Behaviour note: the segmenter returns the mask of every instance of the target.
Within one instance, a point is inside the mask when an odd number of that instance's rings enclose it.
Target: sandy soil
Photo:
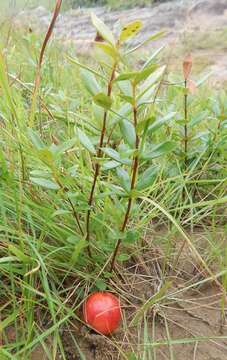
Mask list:
[[[183,252],[176,271],[170,268],[167,262],[165,270],[166,280],[171,282],[166,298],[147,310],[146,314],[147,338],[144,337],[144,323],[142,318],[138,325],[129,325],[143,304],[156,293],[160,287],[160,280],[162,276],[164,255],[160,249],[149,244],[152,239],[147,240],[147,249],[136,258],[128,262],[124,268],[119,268],[119,273],[111,284],[120,296],[123,310],[123,323],[120,329],[110,337],[100,336],[77,322],[70,327],[62,329],[62,337],[67,360],[79,360],[84,358],[79,354],[78,346],[87,360],[121,360],[126,359],[122,354],[135,352],[136,357],[127,359],[139,360],[143,359],[152,360],[155,353],[157,360],[214,360],[227,360],[227,327],[220,310],[223,294],[220,287],[212,281],[208,281],[201,284],[197,284],[208,277],[203,273],[190,250],[186,247]],[[206,247],[204,234],[198,233],[190,236],[193,242],[199,242],[201,248]],[[32,360],[47,360],[39,347],[33,353]],[[166,345],[153,346],[151,344],[164,341]],[[224,234],[219,234],[219,241],[225,241]],[[174,340],[176,344],[168,345],[168,340]],[[177,237],[177,243],[181,244],[181,239]],[[215,263],[212,271],[217,271]],[[143,358],[145,349],[148,354]],[[220,340],[214,337],[225,337]],[[155,237],[163,235],[157,233]],[[198,341],[192,339],[197,337]]]

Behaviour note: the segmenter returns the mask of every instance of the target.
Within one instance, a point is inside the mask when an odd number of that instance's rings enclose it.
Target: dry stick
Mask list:
[[[97,182],[100,172],[100,166],[99,162],[96,162],[94,175],[92,187],[90,193],[88,202],[89,208],[87,212],[86,221],[86,240],[88,243],[88,253],[90,257],[92,257],[90,245],[90,224],[91,208],[93,204],[94,199],[94,195]],[[105,110],[104,112],[102,128],[100,137],[99,142],[99,144],[96,155],[98,159],[102,157],[102,149],[106,132],[106,126],[107,120],[108,110]],[[115,62],[113,66],[113,67],[110,79],[108,85],[107,95],[110,97],[112,93],[113,79],[114,81],[117,63]]]
[[[122,226],[121,227],[121,231],[123,234],[125,230],[128,222],[132,205],[133,200],[132,199],[132,193],[135,188],[138,169],[139,163],[139,159],[138,154],[139,146],[140,142],[139,137],[136,133],[135,154],[135,155],[133,159],[132,170],[131,187],[130,191],[131,193],[128,202],[127,208]],[[136,97],[136,93],[135,95],[136,89],[134,84],[133,87],[133,99],[134,97],[133,113],[134,127],[136,132],[137,124],[137,112]],[[115,261],[122,241],[122,239],[118,239],[113,255],[111,265],[111,273],[114,269],[115,265]]]

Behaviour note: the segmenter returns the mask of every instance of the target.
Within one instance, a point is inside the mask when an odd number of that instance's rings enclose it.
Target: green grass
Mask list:
[[[163,315],[166,334],[166,341],[152,339],[147,323],[150,309],[163,304],[167,306],[172,301],[171,294],[178,295],[215,278],[226,283],[226,238],[227,128],[227,104],[225,91],[218,92],[204,83],[200,83],[202,76],[196,76],[197,90],[194,95],[185,91],[181,66],[174,74],[157,75],[163,64],[160,55],[151,59],[146,69],[157,76],[156,80],[143,73],[146,80],[142,80],[136,90],[147,95],[136,110],[140,126],[133,128],[133,107],[138,100],[131,92],[130,81],[124,82],[124,88],[113,82],[111,110],[105,95],[97,98],[96,85],[105,93],[108,85],[116,49],[108,46],[105,53],[87,61],[83,67],[68,59],[75,53],[70,49],[63,50],[60,43],[49,43],[41,69],[41,81],[34,97],[34,83],[42,40],[32,33],[20,31],[8,33],[6,26],[2,29],[0,67],[0,207],[1,331],[2,345],[0,352],[0,359],[30,359],[33,350],[41,344],[48,359],[57,359],[56,353],[69,360],[61,332],[68,328],[78,348],[79,331],[71,331],[80,324],[79,310],[85,296],[94,289],[109,289],[119,294],[126,309],[130,303],[134,311],[130,319],[126,316],[124,326],[125,334],[130,334],[130,324],[134,317],[139,333],[138,348],[142,347],[142,359],[151,359],[159,346],[168,346],[170,359],[174,359],[174,346],[181,343],[210,341],[208,337],[197,337],[172,339],[167,319]],[[152,255],[156,248],[161,254],[159,273],[148,275],[148,283],[156,276],[161,286],[154,297],[149,298],[138,289],[134,297],[127,288],[132,278],[127,266],[132,262],[146,268],[146,253]],[[174,289],[172,275],[177,273],[183,250],[191,254],[195,266],[203,268],[202,280],[192,279],[192,284],[185,283],[179,291]],[[127,47],[122,53],[124,61],[119,60],[118,73],[131,79],[139,64],[134,64],[132,54],[127,54]],[[109,150],[96,158],[104,111],[108,114],[105,140],[110,136]],[[117,260],[116,272],[110,273],[109,264],[118,239],[123,241]],[[94,179],[94,169],[100,162],[102,171],[97,179],[94,201],[89,208],[88,200]],[[136,187],[129,190],[131,172],[139,151],[144,155],[139,158]],[[85,239],[86,231],[86,215],[91,209],[90,234],[91,259],[88,254],[88,243]],[[130,197],[134,200],[125,231],[120,231]],[[127,350],[113,339],[109,341],[127,360]],[[199,228],[203,233],[203,241],[193,240],[191,233]],[[133,142],[135,131],[139,133],[141,147],[135,151]],[[188,147],[185,155],[185,124],[188,131]],[[131,344],[131,359],[137,347]],[[188,114],[185,120],[185,95]],[[9,333],[13,329],[16,334],[10,339]],[[148,168],[154,171],[143,177]],[[141,53],[141,62],[147,61]],[[128,122],[122,124],[122,118]]]

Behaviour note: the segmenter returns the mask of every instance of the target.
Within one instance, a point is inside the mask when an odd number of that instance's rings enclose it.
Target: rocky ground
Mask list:
[[[141,19],[144,24],[143,31],[133,41],[132,45],[136,45],[152,33],[163,29],[167,29],[167,34],[161,42],[173,49],[171,57],[172,63],[176,63],[185,52],[192,52],[198,69],[203,70],[208,67],[212,70],[213,78],[218,82],[227,81],[227,61],[226,57],[227,45],[227,0],[177,0],[161,4],[157,4],[146,8],[137,8],[121,11],[109,11],[108,9],[101,7],[89,9],[79,8],[61,14],[57,22],[55,30],[55,36],[66,43],[71,42],[75,44],[78,51],[84,53],[89,49],[95,34],[90,19],[90,14],[92,10],[112,28],[117,21],[124,23],[129,22],[135,19]],[[43,31],[47,28],[51,18],[51,13],[42,7],[31,10],[25,10],[20,12],[14,19],[16,25],[21,24],[27,26],[31,26],[33,30]],[[160,46],[160,41],[158,41],[155,46]]]

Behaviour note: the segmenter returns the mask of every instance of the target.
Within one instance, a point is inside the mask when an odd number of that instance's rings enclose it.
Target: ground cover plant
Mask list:
[[[55,11],[45,40],[26,29],[14,30],[4,23],[2,29],[0,60],[0,200],[1,336],[0,359],[95,359],[180,359],[186,347],[190,358],[205,359],[206,352],[223,360],[227,352],[225,321],[226,291],[226,219],[227,143],[226,92],[209,88],[206,77],[193,75],[193,59],[186,53],[176,74],[169,74],[167,65],[162,63],[161,50],[152,50],[152,41],[163,36],[163,32],[152,34],[146,42],[135,48],[130,47],[130,39],[142,29],[142,23],[138,20],[112,32],[93,14],[91,20],[97,32],[92,59],[77,58],[75,49],[64,47],[62,43],[50,42],[54,23],[60,11],[61,1],[57,1]],[[88,294],[98,290],[110,290],[121,299],[123,318],[122,329],[110,338],[95,334],[83,325],[81,307]],[[145,56],[142,50],[145,45],[150,46],[151,53]],[[135,61],[134,53],[141,54],[141,58]],[[202,311],[197,313],[196,306]]]

